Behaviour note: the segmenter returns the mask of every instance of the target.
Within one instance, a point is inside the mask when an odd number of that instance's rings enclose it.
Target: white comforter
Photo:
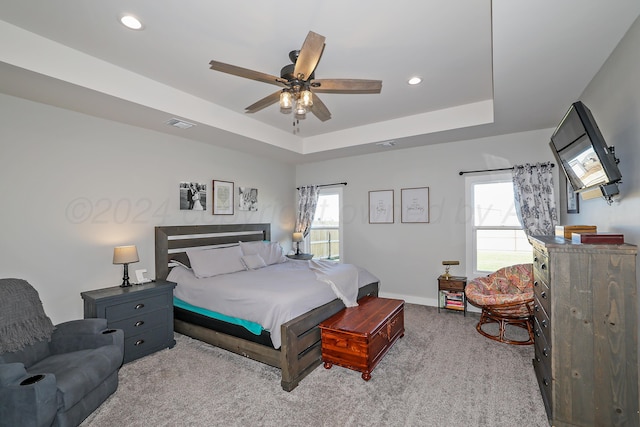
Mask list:
[[[261,325],[270,332],[274,348],[281,348],[281,325],[298,316],[335,299],[338,296],[330,282],[337,282],[339,276],[344,277],[344,264],[337,264],[327,261],[314,262],[315,270],[310,269],[309,262],[290,260],[286,262],[258,269],[197,279],[191,270],[179,266],[172,269],[167,279],[177,283],[173,294],[178,298],[190,304],[227,315],[251,321]],[[356,272],[353,283],[349,285],[343,280],[339,283],[342,294],[353,295],[353,289],[349,290],[349,286],[357,288],[379,280],[365,269],[353,266]],[[332,266],[339,268],[338,275],[332,278]],[[315,273],[321,270],[320,281]]]

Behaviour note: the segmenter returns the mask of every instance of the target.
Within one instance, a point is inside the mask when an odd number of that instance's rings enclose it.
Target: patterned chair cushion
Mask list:
[[[465,293],[468,299],[472,304],[480,307],[522,303],[533,298],[533,264],[518,264],[502,268],[487,276],[475,279],[469,282],[465,290]]]

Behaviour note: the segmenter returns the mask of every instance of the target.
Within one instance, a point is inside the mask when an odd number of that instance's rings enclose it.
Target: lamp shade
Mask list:
[[[303,241],[303,233],[299,232],[294,232],[293,235],[293,241],[295,242],[299,242]]]
[[[136,245],[130,245],[128,246],[121,246],[114,248],[113,264],[126,264],[140,261],[139,260]]]

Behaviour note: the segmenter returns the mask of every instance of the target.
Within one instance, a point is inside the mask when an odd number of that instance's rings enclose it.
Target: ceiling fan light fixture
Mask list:
[[[301,103],[303,108],[308,109],[312,107],[313,105],[313,97],[311,92],[307,89],[306,89],[300,92],[300,99],[299,103]]]
[[[306,113],[307,111],[300,100],[297,100],[295,110],[295,118],[301,120],[306,118]]]
[[[283,90],[280,95],[280,99],[279,103],[281,111],[281,112],[286,113],[290,113],[293,106],[293,98],[291,93],[287,90]]]

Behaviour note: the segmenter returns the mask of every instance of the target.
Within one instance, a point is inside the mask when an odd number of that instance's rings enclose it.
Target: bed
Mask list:
[[[319,323],[336,313],[345,307],[343,301],[337,297],[281,324],[278,336],[279,348],[274,348],[271,335],[267,330],[257,334],[250,332],[243,326],[212,318],[187,306],[174,305],[174,330],[180,333],[244,356],[281,369],[281,386],[286,391],[292,391],[303,378],[321,364],[321,349]],[[270,241],[270,224],[224,224],[218,225],[169,226],[155,228],[155,269],[157,279],[167,279],[171,266],[190,265],[186,250],[214,248],[246,242]],[[357,292],[357,299],[370,295],[377,296],[379,283],[375,280],[360,286]],[[304,261],[289,261],[283,264],[307,263]]]

